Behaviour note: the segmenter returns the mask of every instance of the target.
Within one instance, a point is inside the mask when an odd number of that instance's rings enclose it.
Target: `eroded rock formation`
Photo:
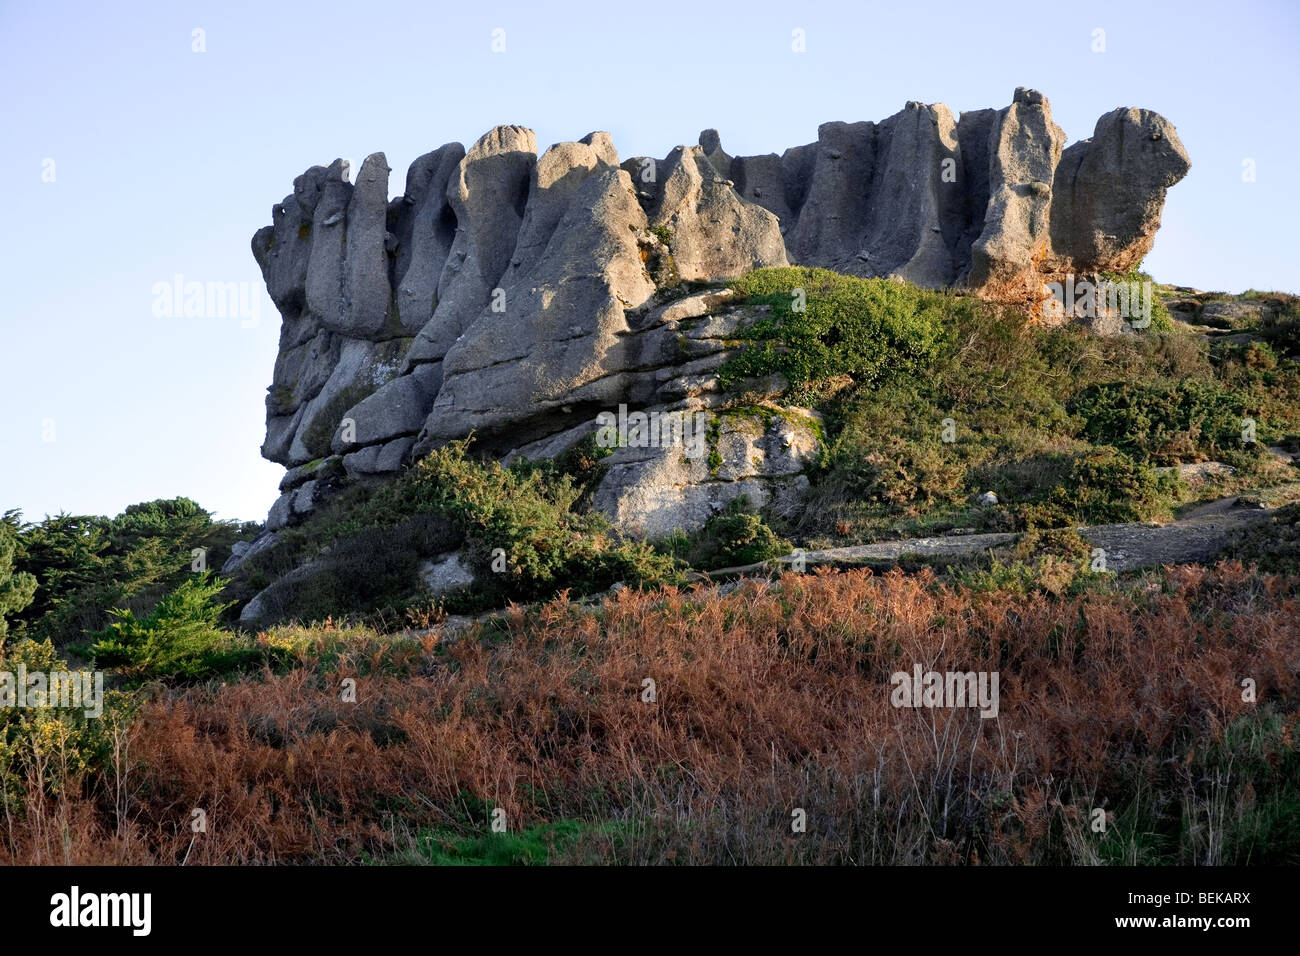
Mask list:
[[[708,409],[719,401],[716,371],[747,314],[726,305],[727,293],[693,294],[691,283],[716,283],[762,266],[813,265],[866,277],[898,277],[927,287],[958,287],[1003,300],[1040,298],[1043,283],[1065,273],[1128,269],[1150,250],[1167,190],[1190,166],[1171,123],[1147,110],[1119,109],[1100,118],[1092,138],[1068,147],[1043,95],[1020,88],[1007,108],[952,115],[946,106],[914,103],[880,123],[823,123],[816,142],[767,156],[731,157],[714,130],[663,158],[620,159],[605,132],[538,152],[530,129],[497,126],[467,150],[451,143],[414,161],[401,196],[388,200],[389,164],[381,152],[366,158],[353,184],[343,161],[307,170],[251,243],[272,299],[283,316],[280,348],[269,393],[264,456],[289,468],[268,524],[280,526],[307,514],[338,480],[391,474],[436,445],[474,432],[479,450],[498,455],[554,455],[594,429],[596,414],[614,407]],[[657,532],[697,524],[735,492],[775,500],[794,487],[807,441],[745,433],[743,462],[724,470],[668,460],[669,451],[621,450],[595,500],[625,527]]]

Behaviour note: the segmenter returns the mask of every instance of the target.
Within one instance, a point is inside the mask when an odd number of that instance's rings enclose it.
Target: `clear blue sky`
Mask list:
[[[59,511],[113,514],[132,502],[186,494],[223,517],[264,519],[283,469],[260,458],[265,396],[276,352],[278,320],[249,251],[249,241],[300,172],[313,164],[384,150],[394,171],[389,191],[400,194],[410,161],[447,141],[470,143],[496,123],[529,125],[542,145],[608,129],[622,156],[664,154],[712,125],[731,154],[767,153],[812,141],[824,120],[881,120],[910,100],[947,103],[954,111],[1007,105],[1016,85],[1043,90],[1071,142],[1089,136],[1097,116],[1120,105],[1152,108],[1173,121],[1192,158],[1192,173],[1170,193],[1159,238],[1146,266],[1158,279],[1210,289],[1300,289],[1295,234],[1300,213],[1295,166],[1300,138],[1296,117],[1300,14],[1295,3],[1053,3],[675,2],[371,4],[240,2],[16,3],[0,0],[0,181],[3,187],[0,425],[5,454],[0,473],[0,509],[19,507],[30,520]],[[155,284],[185,281],[255,283],[260,320],[155,316]],[[806,53],[790,49],[794,29],[806,31]],[[1256,182],[1242,182],[1242,161],[1255,160]],[[505,30],[505,53],[492,53],[495,28]],[[1105,30],[1105,53],[1092,53],[1095,28]],[[202,29],[206,52],[193,53],[194,29]]]

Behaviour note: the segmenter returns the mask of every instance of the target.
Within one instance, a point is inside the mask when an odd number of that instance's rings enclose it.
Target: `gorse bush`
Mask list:
[[[751,303],[771,306],[771,314],[741,333],[749,342],[747,349],[721,369],[724,383],[779,373],[795,386],[831,376],[848,375],[858,384],[871,384],[895,374],[920,371],[936,359],[949,333],[943,319],[955,300],[905,283],[845,276],[828,270],[791,267],[755,270],[732,283],[734,288],[745,295]]]
[[[1275,479],[1260,465],[1265,445],[1279,443],[1300,449],[1300,365],[1263,342],[1209,346],[1199,334],[1168,331],[1157,302],[1152,326],[1139,335],[1100,336],[1073,325],[1044,329],[1022,312],[959,296],[923,292],[904,283],[856,279],[808,269],[758,270],[735,282],[751,315],[759,305],[769,307],[739,339],[740,355],[722,368],[725,382],[739,389],[749,377],[779,372],[790,382],[784,400],[813,404],[824,417],[827,439],[812,477],[810,502],[791,528],[813,547],[928,534],[961,525],[987,531],[1066,526],[1100,520],[1141,520],[1166,516],[1183,492],[1176,483],[1142,470],[1148,466],[1217,459],[1237,468],[1238,484]],[[973,504],[983,491],[996,492],[1001,505],[979,509]],[[1197,484],[1197,495],[1214,495],[1226,478]],[[1241,441],[1247,417],[1256,420],[1257,443]],[[804,289],[808,311],[796,312],[795,289]],[[1142,282],[1149,278],[1136,271],[1113,279]],[[1116,450],[1140,469],[1103,449]]]
[[[950,504],[962,499],[966,469],[962,461],[937,440],[909,441],[900,437],[885,438],[880,447],[855,454],[842,452],[839,459],[842,474],[852,493],[864,501],[877,503],[912,514],[938,504]]]
[[[1264,445],[1276,443],[1300,450],[1300,356],[1289,359],[1261,341],[1243,344],[1231,344],[1216,348],[1216,370],[1223,383],[1242,399],[1250,415],[1257,423],[1257,441]]]
[[[1266,520],[1233,530],[1222,552],[1224,557],[1237,559],[1245,564],[1256,566],[1263,571],[1300,574],[1300,502],[1280,508]]]
[[[288,579],[269,596],[279,603],[270,610],[275,618],[319,619],[327,614],[364,612],[418,598],[420,587],[417,571],[421,559],[461,548],[477,578],[474,587],[445,597],[447,609],[468,611],[501,605],[504,601],[548,597],[565,588],[579,594],[602,590],[619,581],[632,584],[668,581],[676,577],[674,560],[643,543],[622,537],[603,515],[582,508],[597,470],[594,452],[582,447],[560,462],[518,460],[505,468],[495,461],[479,462],[467,456],[471,441],[465,438],[435,450],[394,479],[378,487],[355,487],[332,508],[283,535],[293,560],[272,551],[240,571],[249,576],[276,561],[286,568],[319,559],[312,575]]]
[[[123,742],[137,702],[119,692],[109,691],[103,696],[101,713],[94,715],[92,701],[71,707],[0,707],[0,803],[5,817],[27,818],[26,825],[38,832],[50,825],[42,822],[52,809],[45,802],[50,798],[60,801],[83,799],[83,782],[92,775],[101,780],[111,771],[115,745]],[[75,671],[60,658],[50,642],[22,639],[0,646],[0,672],[16,675],[20,668],[31,674]],[[27,816],[29,808],[37,811],[34,818]],[[31,862],[55,862],[55,858]]]
[[[1125,273],[1113,272],[1102,272],[1102,280],[1107,283],[1124,285],[1130,290],[1143,286],[1150,291],[1151,298],[1149,319],[1151,323],[1143,331],[1147,333],[1171,333],[1174,329],[1172,319],[1164,303],[1156,294],[1157,285],[1149,274],[1142,272],[1139,264]],[[1135,308],[1130,305],[1131,313],[1124,318],[1131,323],[1137,318]],[[1146,295],[1145,288],[1141,294],[1144,299]]]
[[[1159,338],[1142,343],[1108,341],[1071,329],[1044,330],[1027,327],[1023,315],[982,306],[951,312],[953,343],[924,375],[900,376],[880,386],[846,390],[823,406],[831,437],[822,470],[814,476],[812,497],[799,526],[815,535],[839,527],[858,540],[926,534],[957,524],[1000,530],[1082,523],[1100,511],[1090,499],[1083,513],[1071,509],[1077,459],[1096,445],[1081,433],[1082,418],[1066,407],[1074,393],[1121,368],[1148,365],[1147,371],[1203,367],[1204,355],[1165,346]],[[983,491],[994,491],[1002,504],[995,508],[973,508],[972,501]],[[1125,513],[1159,513],[1162,506],[1146,499]]]
[[[1026,528],[1063,528],[1075,523],[1100,524],[1146,521],[1169,517],[1173,503],[1180,499],[1180,483],[1174,475],[1159,473],[1110,447],[1099,447],[1074,459],[1067,478],[1050,492],[1043,501],[1031,503],[1023,507],[1020,512]]]
[[[1092,546],[1074,529],[1068,528],[1032,530],[1020,536],[1013,546],[995,549],[987,555],[969,557],[964,568],[960,563],[948,569],[951,579],[971,591],[1010,593],[1018,595],[1041,593],[1056,596],[1084,593],[1090,588],[1099,589],[1110,582],[1109,576],[1091,569]]]
[[[620,580],[630,583],[666,580],[673,575],[672,562],[656,554],[647,544],[622,538],[603,515],[574,510],[584,491],[570,475],[562,473],[554,463],[520,461],[505,469],[495,462],[481,463],[466,459],[467,442],[455,442],[433,452],[392,485],[392,496],[381,490],[372,504],[381,512],[416,507],[444,515],[465,532],[469,560],[490,589],[507,596],[532,598],[550,595],[567,587],[580,594],[602,589]],[[492,570],[495,555],[504,560],[505,572]]]
[[[1300,298],[1288,296],[1280,305],[1279,309],[1261,322],[1258,332],[1276,353],[1295,359],[1300,359]]]
[[[1094,444],[1114,446],[1139,460],[1165,465],[1211,458],[1226,449],[1240,449],[1243,420],[1249,412],[1244,398],[1213,381],[1188,380],[1175,383],[1146,383],[1112,382],[1088,386],[1072,399],[1068,408],[1083,419],[1082,436]]]
[[[680,534],[663,543],[661,549],[673,554],[690,567],[707,570],[756,564],[790,553],[792,544],[779,537],[765,522],[745,495],[728,502],[721,512],[709,518],[703,527],[690,535]]]

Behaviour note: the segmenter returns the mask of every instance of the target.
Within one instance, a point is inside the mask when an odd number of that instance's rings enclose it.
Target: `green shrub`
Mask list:
[[[1282,506],[1266,520],[1235,529],[1230,533],[1221,557],[1239,560],[1246,565],[1254,565],[1263,571],[1275,573],[1300,574],[1300,503]]]
[[[1279,310],[1265,319],[1258,328],[1258,333],[1277,353],[1293,358],[1300,359],[1300,298],[1288,297]]]
[[[625,538],[600,514],[583,511],[583,504],[600,472],[596,450],[583,446],[558,462],[517,460],[508,467],[468,458],[469,438],[436,449],[393,480],[375,488],[358,488],[327,512],[287,535],[295,566],[328,551],[333,566],[350,550],[357,552],[359,565],[352,571],[326,569],[292,601],[310,600],[311,614],[342,613],[358,605],[348,596],[367,561],[359,555],[388,547],[392,558],[379,563],[383,573],[363,604],[397,603],[403,589],[412,599],[419,592],[412,575],[417,558],[461,546],[477,578],[473,591],[447,598],[447,607],[465,611],[500,605],[507,600],[544,598],[566,588],[576,593],[594,593],[616,583],[656,583],[675,578],[674,562],[643,543]],[[410,523],[416,519],[439,522],[436,540],[420,541],[421,531]],[[265,558],[284,565],[285,554]]]
[[[964,463],[946,446],[938,441],[911,441],[899,437],[885,440],[882,445],[862,454],[840,456],[840,472],[857,498],[909,513],[941,504],[956,503],[966,497],[963,487],[966,471]]]
[[[690,535],[680,534],[661,544],[661,548],[675,555],[691,567],[706,570],[755,564],[790,553],[792,545],[777,535],[754,509],[748,498],[742,495],[728,503],[721,512],[709,518],[702,528]]]
[[[113,620],[106,629],[91,636],[91,643],[73,649],[93,659],[97,666],[119,668],[129,679],[142,680],[178,678],[195,680],[264,661],[266,653],[254,644],[221,629],[217,622],[225,605],[216,602],[225,582],[206,572],[188,579],[161,600],[150,614],[139,618],[131,610],[115,609],[109,612]]]
[[[1222,450],[1242,448],[1240,437],[1247,408],[1244,398],[1212,381],[1187,380],[1174,383],[1113,382],[1086,387],[1068,404],[1071,411],[1083,419],[1082,436],[1096,445],[1111,445],[1144,462],[1168,465],[1211,458]]]
[[[1244,345],[1229,345],[1215,351],[1218,376],[1225,386],[1241,397],[1250,415],[1257,423],[1257,441],[1260,445],[1279,444],[1300,449],[1300,356],[1290,358],[1264,342],[1251,342]]]
[[[782,374],[793,387],[834,376],[849,375],[856,384],[874,383],[895,374],[921,370],[936,359],[947,338],[945,314],[954,299],[906,283],[841,275],[828,270],[791,267],[756,270],[736,280],[732,286],[754,303],[771,305],[771,314],[741,333],[750,345],[720,370],[724,386],[745,378]]]
[[[1091,557],[1092,545],[1074,528],[1049,529],[1031,530],[1021,535],[1015,546],[1015,557],[1019,560],[1030,560],[1049,555],[1078,561]]]
[[[1134,284],[1148,284],[1151,291],[1151,306],[1150,325],[1140,331],[1147,333],[1172,333],[1174,329],[1172,319],[1163,301],[1157,294],[1157,285],[1149,274],[1142,272],[1139,265],[1124,273],[1114,272],[1103,272],[1102,277],[1106,282],[1122,284],[1132,288]]]
[[[1108,582],[1108,575],[1091,570],[1091,546],[1073,527],[1047,530],[1032,530],[1020,536],[1015,544],[948,567],[947,572],[952,579],[967,589],[979,592],[1008,592],[1018,594],[1043,593],[1057,596],[1102,587]]]
[[[1030,528],[1062,527],[1077,523],[1087,525],[1144,521],[1170,516],[1172,503],[1180,497],[1180,487],[1177,477],[1159,473],[1111,447],[1100,447],[1075,458],[1067,481],[1053,489],[1044,502],[1028,505],[1021,512],[1025,525]]]
[[[1020,595],[1043,593],[1058,596],[1081,588],[1085,580],[1092,575],[1086,562],[1073,561],[1054,555],[1047,555],[1036,559],[1003,561],[994,557],[987,568],[950,567],[947,572],[953,581],[965,589],[979,593],[1008,593]]]

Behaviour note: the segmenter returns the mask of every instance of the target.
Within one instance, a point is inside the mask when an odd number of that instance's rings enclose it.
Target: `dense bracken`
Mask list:
[[[792,575],[732,591],[623,592],[594,611],[558,601],[452,636],[439,628],[398,639],[357,628],[276,628],[258,640],[287,650],[293,665],[253,680],[160,691],[98,752],[54,735],[41,741],[36,762],[11,764],[1,856],[8,862],[240,863],[373,860],[658,862],[1023,863],[1295,863],[1300,855],[1300,759],[1293,734],[1300,715],[1300,604],[1295,577],[1259,576],[1227,563],[1213,569],[1173,568],[1137,590],[1060,598],[951,588],[927,573]],[[968,709],[906,710],[891,706],[891,673],[924,668],[1001,672],[1001,707],[993,720]],[[488,822],[502,809],[511,835],[492,836]],[[807,831],[791,832],[796,809],[807,811]],[[206,833],[190,827],[195,808],[206,811]],[[355,680],[355,704],[341,689]]]

